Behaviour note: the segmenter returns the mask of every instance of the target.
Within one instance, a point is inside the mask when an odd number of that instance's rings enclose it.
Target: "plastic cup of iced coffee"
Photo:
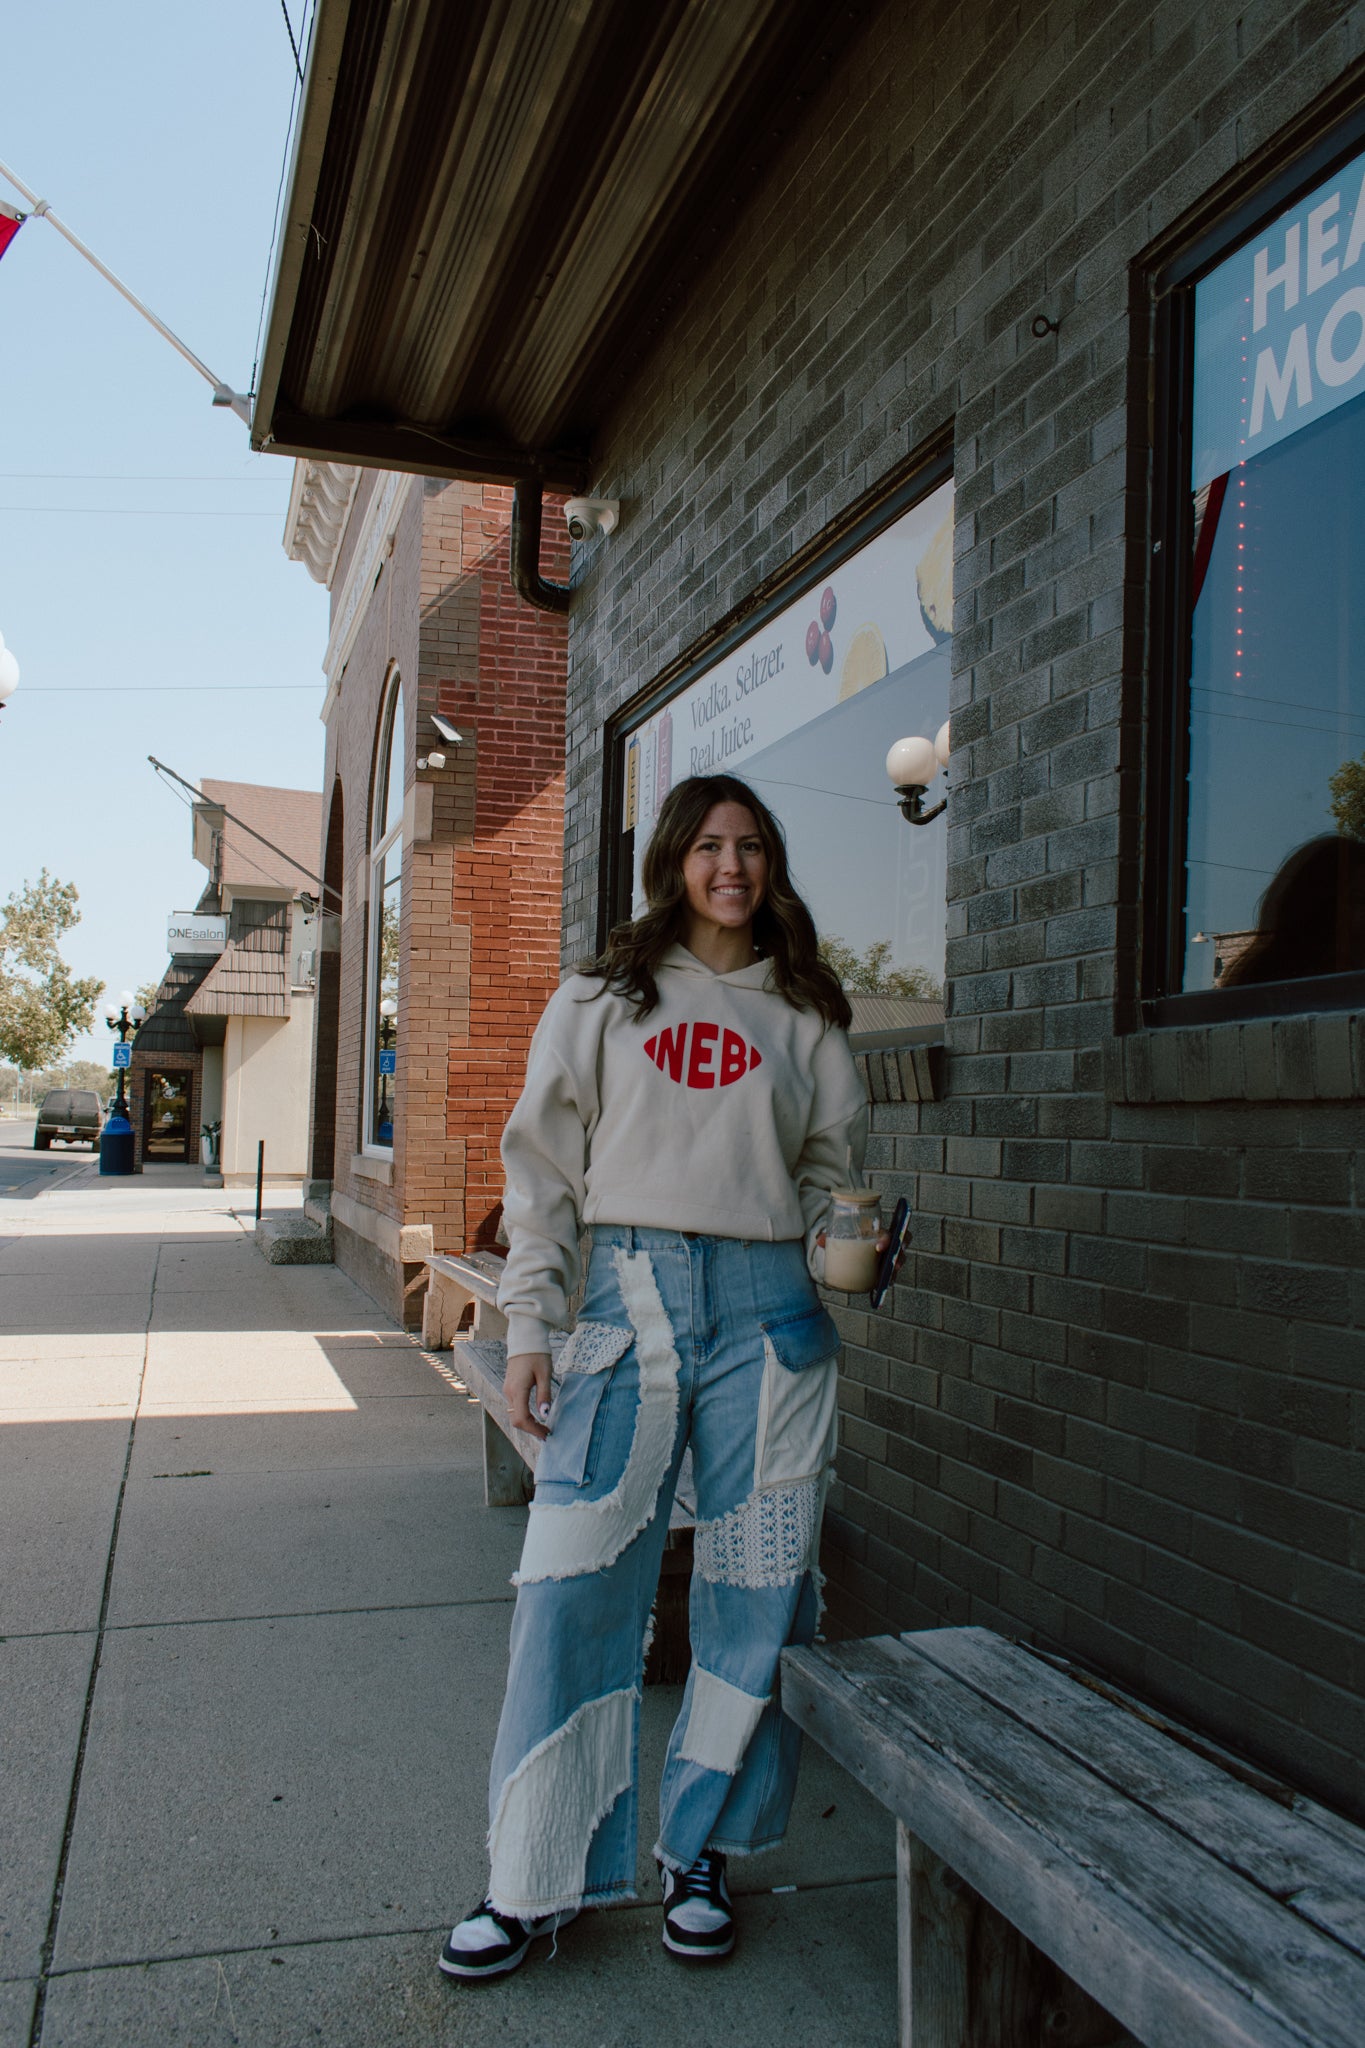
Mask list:
[[[879,1258],[877,1240],[882,1231],[879,1194],[875,1189],[849,1188],[832,1190],[825,1227],[825,1285],[849,1293],[869,1292],[875,1284]]]

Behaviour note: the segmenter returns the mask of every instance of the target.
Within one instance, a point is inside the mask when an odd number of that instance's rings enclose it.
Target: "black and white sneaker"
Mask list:
[[[487,1978],[511,1972],[521,1965],[533,1940],[542,1935],[554,1935],[577,1916],[577,1908],[528,1921],[503,1914],[487,1899],[452,1930],[439,1957],[439,1968],[447,1975],[462,1978]]]
[[[716,1960],[728,1955],[734,1947],[735,1931],[726,1877],[725,1855],[707,1851],[680,1875],[665,1867],[662,1871],[664,1915],[662,1937],[664,1949],[687,1960]]]

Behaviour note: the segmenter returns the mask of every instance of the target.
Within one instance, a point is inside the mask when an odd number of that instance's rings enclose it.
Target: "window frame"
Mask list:
[[[618,823],[624,811],[627,734],[681,695],[694,681],[840,565],[922,499],[954,477],[954,422],[950,420],[909,459],[765,583],[726,615],[723,621],[611,714],[603,725],[603,797],[597,895],[597,951],[604,949],[610,928],[631,915],[632,864],[623,856],[627,836]]]
[[[385,1143],[372,1135],[377,1080],[378,1020],[382,987],[383,869],[395,845],[399,848],[400,877],[405,843],[406,784],[396,823],[385,832],[383,824],[395,739],[402,750],[404,735],[401,671],[394,664],[386,677],[381,699],[367,830],[366,872],[367,906],[364,988],[364,1046],[360,1134],[362,1156],[392,1162],[395,1148],[392,1140]],[[393,1107],[397,1108],[397,1090],[395,1084]],[[400,878],[400,915],[403,883]],[[395,1047],[397,1042],[397,1022],[395,1018]]]
[[[1194,392],[1194,292],[1199,280],[1365,147],[1365,104],[1357,103],[1306,141],[1302,125],[1282,142],[1251,185],[1242,178],[1236,198],[1146,273],[1146,302],[1150,326],[1152,468],[1148,624],[1149,676],[1140,1020],[1144,1028],[1215,1024],[1259,1017],[1365,1008],[1365,970],[1222,990],[1183,991],[1185,859],[1187,841],[1190,703],[1192,504],[1189,486]]]

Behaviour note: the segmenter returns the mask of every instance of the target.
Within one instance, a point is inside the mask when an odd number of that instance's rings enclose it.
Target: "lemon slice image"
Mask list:
[[[845,700],[887,675],[888,667],[886,648],[882,633],[875,623],[867,623],[857,629],[850,640],[842,665],[839,690],[839,701]]]
[[[935,644],[942,644],[952,633],[953,555],[953,517],[951,508],[930,541],[918,563],[916,575],[917,590],[923,622]]]

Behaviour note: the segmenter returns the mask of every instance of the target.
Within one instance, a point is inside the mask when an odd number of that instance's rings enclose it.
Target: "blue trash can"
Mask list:
[[[115,1114],[108,1118],[100,1139],[100,1175],[132,1175],[135,1170],[134,1137],[132,1126],[126,1117]]]

